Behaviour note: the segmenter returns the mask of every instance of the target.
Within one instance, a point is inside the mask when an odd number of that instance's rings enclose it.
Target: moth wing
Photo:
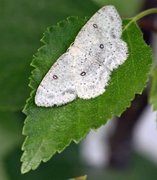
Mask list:
[[[73,72],[73,60],[70,54],[68,52],[64,54],[63,54],[50,69],[41,82],[37,90],[35,97],[35,102],[37,106],[51,107],[55,105],[59,106],[60,105],[65,104],[72,101],[76,98],[76,94],[72,70]]]
[[[76,90],[78,97],[84,99],[88,99],[93,98],[104,93],[105,91],[105,86],[107,86],[110,76],[110,71],[103,66],[98,63],[94,58],[92,60],[91,55],[89,58],[85,53],[85,59],[83,55],[80,57],[76,57],[80,59],[77,61],[77,58],[75,62],[77,62],[79,62],[75,64],[75,82]]]
[[[78,47],[91,46],[98,43],[103,39],[104,41],[108,41],[108,39],[112,38],[117,39],[115,38],[120,38],[122,33],[122,21],[117,11],[114,6],[105,6],[102,8],[93,15],[89,20],[83,27],[78,34],[74,42],[74,46]]]
[[[61,56],[48,72],[38,87],[37,92],[35,98],[35,102],[38,106],[42,106],[49,107],[54,105],[58,106],[73,101],[77,96],[84,99],[88,99],[96,97],[104,92],[110,78],[111,71],[116,68],[126,60],[128,52],[127,45],[124,41],[121,40],[122,28],[122,22],[120,17],[116,9],[112,6],[105,6],[96,13],[85,25],[80,31],[76,37],[74,43],[70,47],[66,53]]]
[[[105,6],[96,13],[86,24],[81,30],[77,36],[73,44],[70,48],[70,51],[73,56],[75,64],[75,72],[76,90],[79,98],[88,99],[93,98],[104,93],[110,77],[112,70],[116,68],[123,63],[127,58],[128,54],[128,50],[127,45],[124,41],[120,39],[122,32],[122,22],[120,17],[116,9],[112,6]]]
[[[104,93],[112,72],[114,68],[115,69],[120,65],[124,63],[127,58],[128,54],[127,53],[128,51],[126,43],[120,39],[118,40],[113,39],[113,40],[106,42],[103,43],[103,48],[99,46],[99,43],[95,44],[91,47],[85,47],[82,49],[77,50],[78,51],[80,51],[80,55],[77,53],[78,56],[75,55],[73,58],[74,58],[75,66],[74,64],[75,70],[75,79],[76,83],[75,83],[78,96],[79,97],[84,99],[88,99],[93,98]],[[76,47],[71,49],[73,51],[75,48],[75,53],[76,51]]]
[[[115,39],[111,38],[110,40],[106,41],[103,40],[103,39],[97,44],[95,44],[91,47],[93,48],[85,47],[84,50],[88,48],[89,55],[95,60],[106,68],[112,71],[117,68],[118,68],[118,66],[124,63],[128,57],[128,47],[126,43],[121,39]]]

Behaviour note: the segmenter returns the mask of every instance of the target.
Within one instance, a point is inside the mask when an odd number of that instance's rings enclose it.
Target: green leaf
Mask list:
[[[150,48],[145,43],[139,29],[135,23],[132,23],[123,33],[123,38],[128,44],[130,56],[125,63],[112,73],[112,77],[105,93],[97,98],[86,100],[78,99],[66,105],[60,107],[46,108],[37,107],[34,103],[34,98],[35,92],[42,79],[49,69],[59,56],[64,53],[69,46],[74,40],[81,27],[85,24],[87,20],[75,17],[73,17],[63,21],[47,30],[42,41],[45,45],[41,48],[35,56],[32,65],[35,68],[30,79],[30,86],[32,90],[31,96],[26,105],[24,112],[27,116],[23,130],[23,134],[27,136],[22,148],[24,152],[21,159],[23,163],[22,166],[22,173],[28,172],[29,170],[37,168],[41,161],[46,162],[56,153],[60,153],[73,141],[77,143],[92,129],[96,129],[105,123],[114,116],[120,116],[125,109],[130,106],[131,101],[134,99],[135,94],[140,94],[143,90],[145,86],[152,61],[152,54]],[[124,25],[128,24],[129,21],[125,21]]]
[[[53,23],[54,24],[60,20],[72,15],[77,15],[82,16],[91,15],[98,9],[97,5],[90,0],[85,1],[79,0],[76,1],[72,0],[42,0],[38,1],[34,0],[29,1],[27,0],[16,0],[12,1],[8,0],[3,0],[0,4],[0,15],[1,19],[0,32],[1,36],[0,45],[1,49],[0,58],[0,85],[1,89],[0,98],[0,110],[10,110],[14,111],[21,110],[24,106],[26,99],[29,95],[30,92],[28,86],[28,78],[31,71],[30,64],[32,57],[32,55],[40,45],[39,43],[39,39],[46,27]]]
[[[151,73],[152,77],[151,75],[152,82],[151,85],[150,100],[150,104],[152,104],[154,110],[156,111],[157,109],[157,68],[156,66],[153,70],[152,75]]]

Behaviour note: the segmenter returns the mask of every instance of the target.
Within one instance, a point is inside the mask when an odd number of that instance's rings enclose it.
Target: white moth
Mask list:
[[[52,66],[41,82],[37,90],[35,97],[35,102],[37,106],[50,107],[55,105],[59,106],[67,103],[72,101],[78,97],[83,99],[87,99],[94,98],[104,93],[107,85],[110,78],[111,72],[115,69],[120,65],[124,63],[127,58],[128,54],[128,48],[126,43],[121,39],[122,31],[122,21],[117,11],[114,6],[104,6],[90,19],[80,31],[77,36],[73,44],[69,47],[68,51],[61,56],[59,58]]]

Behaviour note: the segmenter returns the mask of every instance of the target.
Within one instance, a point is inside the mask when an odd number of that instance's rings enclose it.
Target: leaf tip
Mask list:
[[[31,167],[26,165],[27,164],[23,162],[21,166],[21,174],[25,174],[31,170]]]

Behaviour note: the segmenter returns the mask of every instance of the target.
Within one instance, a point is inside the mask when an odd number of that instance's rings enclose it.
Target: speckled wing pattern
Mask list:
[[[64,104],[73,100],[76,98],[76,94],[74,77],[73,72],[73,60],[71,55],[67,52],[68,53],[63,54],[50,69],[41,82],[37,90],[35,98],[35,103],[39,106],[49,107],[55,105],[59,106],[60,105]]]
[[[83,99],[87,99],[94,98],[104,93],[112,72],[115,69],[120,65],[124,63],[127,58],[128,54],[128,48],[126,43],[121,39],[122,31],[122,22],[120,17],[117,11],[114,6],[104,6],[85,24],[76,37],[75,41],[63,55],[54,63],[46,75],[41,82],[37,90],[35,97],[35,102],[37,106],[50,107],[55,105],[59,106],[67,103],[72,101],[78,97]]]

